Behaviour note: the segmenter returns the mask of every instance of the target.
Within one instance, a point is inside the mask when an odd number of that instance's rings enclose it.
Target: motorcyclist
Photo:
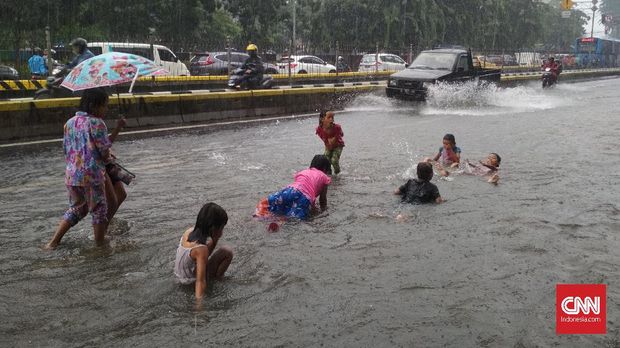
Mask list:
[[[338,72],[350,72],[351,70],[351,69],[347,63],[345,62],[343,57],[338,55],[336,67]]]
[[[82,38],[75,38],[70,44],[73,52],[76,56],[70,63],[66,65],[67,70],[73,68],[83,61],[88,59],[94,57],[94,55],[87,47],[87,41]]]
[[[241,67],[245,72],[243,78],[239,79],[236,88],[240,88],[241,82],[247,81],[250,86],[254,87],[259,86],[263,78],[264,68],[263,64],[260,58],[257,54],[257,46],[254,44],[249,44],[246,49],[249,56]]]
[[[545,62],[542,67],[543,72],[544,71],[548,68],[550,69],[551,74],[553,83],[556,83],[559,75],[561,71],[561,69],[560,65],[556,62],[554,57],[553,56],[548,58]]]
[[[43,78],[47,75],[48,71],[45,60],[42,56],[42,50],[38,47],[34,47],[34,52],[32,56],[28,61],[28,65],[32,75],[32,79],[39,79]]]

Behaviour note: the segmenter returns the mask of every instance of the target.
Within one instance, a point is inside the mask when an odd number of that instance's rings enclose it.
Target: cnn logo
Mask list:
[[[556,334],[606,334],[606,284],[556,284]]]
[[[575,315],[581,313],[588,315],[591,311],[595,314],[600,314],[600,297],[594,297],[594,300],[590,297],[586,297],[583,299],[579,297],[574,297],[570,296],[565,298],[561,303],[561,307],[563,312],[569,315]]]

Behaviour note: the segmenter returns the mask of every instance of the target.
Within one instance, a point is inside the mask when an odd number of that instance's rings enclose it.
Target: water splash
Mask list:
[[[421,112],[426,115],[441,114],[474,115],[492,115],[509,112],[514,113],[532,112],[551,109],[568,103],[570,99],[555,91],[543,91],[537,82],[510,88],[499,87],[494,84],[485,83],[480,84],[473,81],[468,83],[455,84],[439,83],[429,88],[426,106]]]

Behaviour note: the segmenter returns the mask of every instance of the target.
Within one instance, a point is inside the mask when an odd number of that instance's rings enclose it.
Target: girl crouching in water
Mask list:
[[[309,168],[296,173],[294,182],[281,190],[260,201],[255,212],[254,216],[261,218],[269,218],[275,215],[279,217],[295,218],[303,220],[310,218],[313,213],[317,213],[315,201],[318,196],[321,212],[327,208],[327,189],[331,181],[328,175],[331,169],[331,164],[328,158],[323,155],[315,155],[311,163]]]
[[[198,215],[195,226],[186,230],[181,237],[176,253],[174,274],[181,284],[188,284],[195,283],[195,298],[200,301],[204,295],[207,285],[207,280],[223,277],[233,258],[232,248],[228,246],[221,246],[215,250],[219,240],[222,236],[224,227],[228,220],[227,214],[223,208],[214,203],[208,203],[203,206]]]

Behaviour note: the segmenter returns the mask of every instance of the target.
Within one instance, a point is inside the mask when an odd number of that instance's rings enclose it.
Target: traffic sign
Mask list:
[[[562,10],[566,11],[567,10],[571,10],[573,6],[573,1],[571,0],[562,0],[561,2],[561,6]]]

